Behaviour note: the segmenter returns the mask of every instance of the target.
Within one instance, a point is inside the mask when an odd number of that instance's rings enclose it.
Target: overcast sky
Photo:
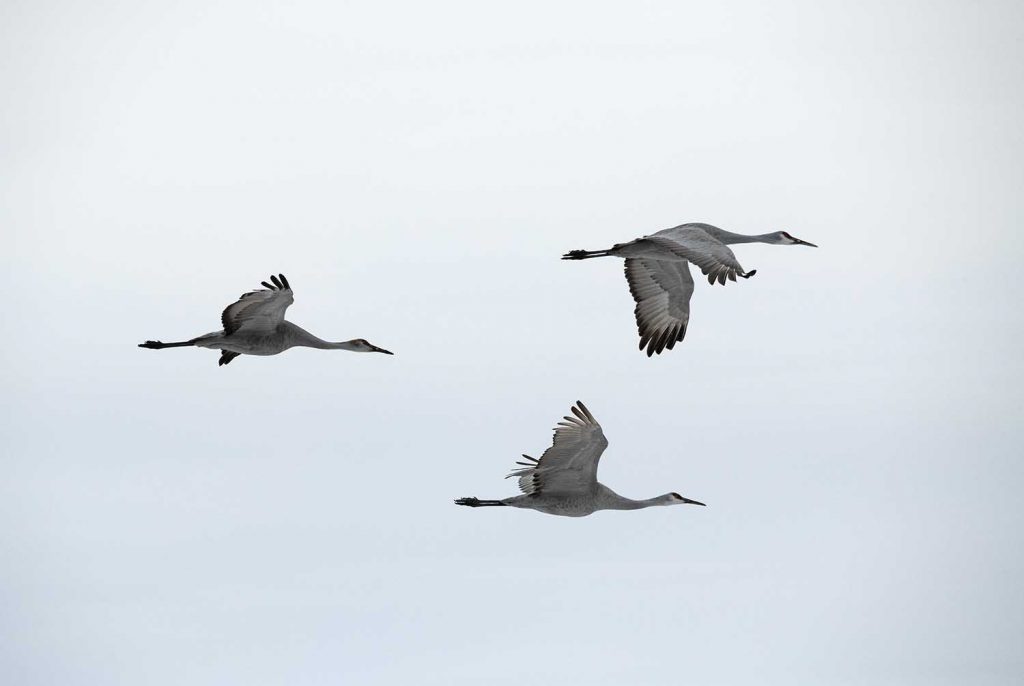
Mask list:
[[[386,684],[1019,684],[1024,678],[1024,454],[1021,278],[1024,169],[1024,5],[1018,2],[632,2],[628,3],[40,2],[0,3],[0,285],[5,295],[0,413],[0,682],[22,686]],[[821,248],[737,245],[739,261],[758,276],[723,288],[697,283],[686,341],[654,360],[640,353],[621,260],[559,261],[566,249],[601,248],[690,220],[749,234],[783,229]],[[543,452],[555,423],[578,398],[589,404],[611,441],[598,476],[619,493],[638,498],[674,491],[709,504],[567,519],[518,510],[457,508],[453,498],[513,496],[515,483],[501,479],[521,453]],[[212,350],[138,350],[142,339],[181,340],[219,328],[220,309],[273,273],[286,273],[296,292],[289,319],[331,341],[365,336],[395,357],[302,349],[219,367]]]

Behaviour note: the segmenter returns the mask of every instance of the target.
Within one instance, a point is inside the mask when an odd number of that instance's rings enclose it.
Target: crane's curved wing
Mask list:
[[[582,402],[578,401],[571,409],[572,416],[567,416],[555,428],[552,446],[545,451],[539,460],[525,455],[527,462],[516,462],[524,467],[511,472],[506,478],[519,477],[519,489],[526,494],[569,494],[582,493],[592,490],[597,483],[596,476],[599,460],[608,443],[599,424]]]
[[[272,283],[261,282],[267,288],[245,293],[234,303],[228,306],[222,313],[222,325],[226,335],[238,332],[249,333],[271,333],[283,322],[286,309],[294,302],[293,292],[286,278],[282,274],[270,277]]]
[[[744,274],[744,270],[729,247],[698,228],[684,227],[673,228],[642,238],[681,257],[698,266],[711,284],[717,282],[724,285],[727,279],[735,282],[737,273]]]
[[[634,312],[640,337],[639,347],[642,351],[646,347],[648,356],[673,348],[676,342],[682,341],[686,332],[689,316],[689,302],[694,289],[694,282],[691,275],[688,262],[674,262],[640,258],[627,258],[625,262],[625,273],[631,293],[636,303]]]

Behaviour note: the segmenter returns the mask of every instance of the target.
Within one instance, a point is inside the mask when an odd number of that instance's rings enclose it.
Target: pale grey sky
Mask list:
[[[6,294],[0,406],[0,682],[23,685],[554,684],[1018,684],[1024,677],[1022,338],[1024,16],[1020,2],[425,3],[7,2],[0,5],[0,286]],[[737,246],[740,261],[758,276],[723,288],[697,283],[687,340],[656,360],[640,354],[621,260],[558,261],[566,249],[598,248],[689,220],[747,233],[785,229],[822,247]],[[646,497],[673,490],[708,503],[708,508],[664,508],[567,520],[524,511],[459,509],[452,498],[511,496],[515,484],[502,478],[519,454],[543,451],[554,423],[577,398],[588,403],[611,439],[599,476],[624,495]],[[364,337],[397,353],[393,357],[301,350],[218,368],[212,351],[136,349],[144,338],[175,340],[217,329],[220,309],[274,271],[287,274],[297,294],[288,318],[330,340]]]

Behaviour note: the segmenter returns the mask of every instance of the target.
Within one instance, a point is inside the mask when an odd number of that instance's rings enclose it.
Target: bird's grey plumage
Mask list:
[[[684,504],[703,504],[672,493],[645,500],[635,500],[623,497],[597,481],[598,463],[608,443],[600,425],[582,402],[578,402],[571,408],[572,416],[567,416],[556,426],[552,444],[539,459],[524,455],[525,461],[515,462],[520,468],[513,470],[506,478],[516,477],[523,495],[497,500],[482,500],[472,497],[456,499],[457,504],[473,507],[490,506],[509,506],[535,510],[550,514],[574,517],[585,516],[600,510],[629,510],[661,505]]]
[[[709,284],[717,283],[724,285],[727,279],[735,282],[737,274],[742,276],[746,274],[732,250],[709,235],[699,228],[687,228],[683,229],[669,229],[633,242],[638,244],[651,243],[658,247],[660,255],[671,254],[685,261],[695,264],[708,279]]]
[[[630,291],[636,304],[634,312],[640,336],[640,349],[647,347],[649,355],[667,348],[671,350],[677,342],[682,341],[685,336],[690,314],[690,300],[694,287],[694,282],[687,262],[673,262],[640,258],[626,258],[625,263],[625,272]]]
[[[261,282],[266,288],[245,293],[235,302],[223,310],[221,318],[224,333],[230,335],[243,331],[247,333],[266,334],[274,332],[284,320],[285,311],[294,301],[293,292],[284,275],[270,277],[273,283]]]
[[[294,301],[293,291],[286,277],[280,274],[270,277],[270,282],[261,282],[265,288],[248,292],[223,310],[221,317],[222,329],[185,341],[170,343],[147,341],[138,346],[153,349],[192,346],[222,350],[218,366],[229,364],[238,355],[253,355],[266,356],[278,354],[293,347],[306,347],[392,354],[369,343],[364,338],[336,343],[323,340],[283,318],[286,311]]]
[[[517,462],[525,468],[513,470],[506,478],[518,477],[519,489],[526,495],[543,494],[573,493],[588,490],[597,482],[596,477],[598,462],[608,444],[601,427],[583,404],[579,402],[571,408],[573,416],[566,416],[555,427],[552,446],[544,452],[539,460],[523,455],[530,463]]]
[[[745,271],[728,245],[740,243],[799,244],[817,247],[812,244],[793,237],[784,231],[755,235],[736,234],[705,223],[689,223],[667,229],[600,251],[575,250],[563,255],[563,259],[575,260],[609,256],[626,258],[625,272],[630,291],[636,303],[635,313],[640,340],[640,350],[646,348],[648,356],[670,349],[685,337],[689,319],[689,302],[694,287],[688,264],[692,263],[699,268],[711,284],[735,281],[737,276],[749,279],[757,270]]]

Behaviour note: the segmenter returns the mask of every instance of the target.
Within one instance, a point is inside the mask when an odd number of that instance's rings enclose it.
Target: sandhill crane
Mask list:
[[[218,366],[227,364],[241,354],[266,356],[278,354],[292,347],[304,347],[393,354],[362,339],[356,339],[337,343],[325,341],[284,319],[285,310],[293,303],[293,292],[284,274],[270,277],[272,283],[261,282],[265,288],[246,293],[224,310],[221,317],[223,330],[206,334],[186,341],[166,343],[158,341],[147,341],[138,346],[153,349],[192,346],[222,350]]]
[[[684,338],[689,320],[689,303],[695,285],[688,267],[691,262],[699,267],[710,283],[725,284],[727,279],[736,281],[736,275],[747,279],[755,274],[756,270],[745,272],[727,245],[756,242],[780,245],[795,245],[818,246],[792,236],[784,231],[750,236],[729,232],[705,223],[688,223],[603,250],[574,250],[563,255],[562,260],[578,260],[609,256],[625,257],[625,274],[636,306],[634,311],[640,338],[639,349],[647,348],[648,357],[671,348]]]
[[[497,500],[483,500],[473,497],[458,498],[456,504],[472,507],[493,506],[507,506],[532,509],[548,514],[581,518],[599,510],[633,510],[656,506],[686,504],[705,505],[673,492],[645,500],[634,500],[621,496],[597,481],[598,462],[608,443],[599,424],[582,402],[578,401],[571,409],[573,416],[566,416],[555,428],[552,446],[538,459],[525,455],[527,462],[515,462],[524,468],[513,470],[506,478],[517,477],[523,495]]]

